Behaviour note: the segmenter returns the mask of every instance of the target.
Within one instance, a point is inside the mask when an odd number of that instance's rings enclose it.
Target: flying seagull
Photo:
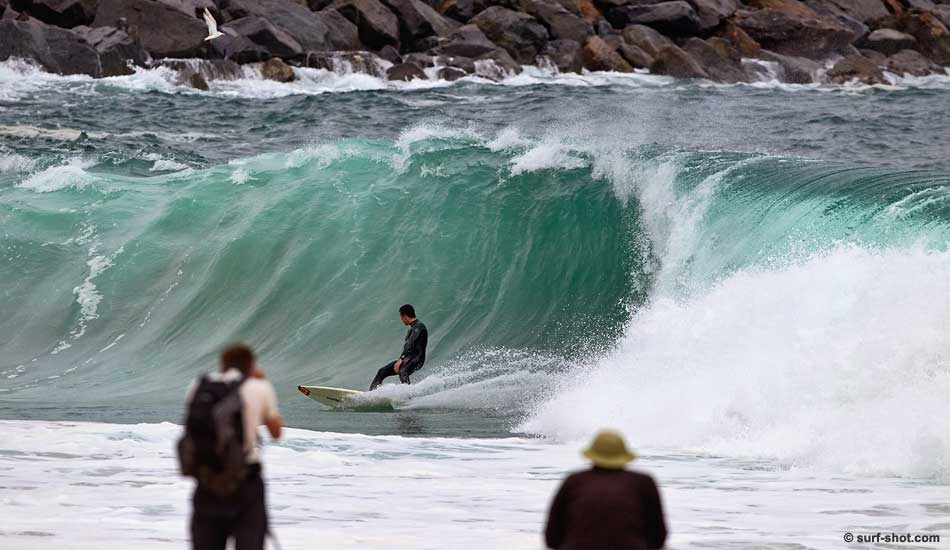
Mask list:
[[[219,32],[216,21],[206,7],[203,14],[203,18],[208,28],[209,36],[204,39],[204,41],[209,41],[224,35],[223,33]]]

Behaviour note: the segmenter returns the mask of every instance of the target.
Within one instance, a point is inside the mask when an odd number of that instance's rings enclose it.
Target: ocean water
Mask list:
[[[278,393],[290,434],[264,449],[275,530],[287,549],[313,544],[363,548],[538,547],[548,500],[565,472],[584,466],[577,451],[599,427],[622,429],[664,491],[673,548],[847,548],[844,533],[950,534],[945,497],[950,474],[950,145],[950,77],[894,78],[888,86],[706,85],[641,74],[556,76],[533,71],[497,84],[479,79],[392,85],[369,77],[304,70],[292,85],[261,81],[254,73],[203,92],[178,87],[162,68],[104,80],[48,75],[20,62],[0,64],[0,502],[3,548],[87,548],[168,547],[185,544],[189,481],[176,476],[172,451],[188,382],[213,366],[223,344],[238,339],[253,344]],[[393,413],[328,412],[295,391],[298,383],[362,388],[398,349],[404,331],[394,311],[410,301],[430,328],[429,361],[410,387],[389,385],[380,391],[401,403]]]

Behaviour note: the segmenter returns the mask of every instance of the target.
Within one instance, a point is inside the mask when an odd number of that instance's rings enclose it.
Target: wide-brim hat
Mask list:
[[[595,466],[608,469],[621,469],[627,464],[635,459],[636,455],[628,450],[622,437],[618,432],[606,430],[597,434],[590,446],[582,452],[582,455],[592,461]]]

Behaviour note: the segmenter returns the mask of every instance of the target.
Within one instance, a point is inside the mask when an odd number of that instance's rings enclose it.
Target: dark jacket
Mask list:
[[[564,481],[552,503],[545,534],[547,546],[552,549],[567,550],[640,550],[662,548],[667,534],[659,493],[655,483],[650,476],[626,470],[610,470],[596,468],[573,474]]]
[[[427,338],[427,329],[425,325],[417,319],[410,325],[404,341],[404,347],[400,357],[407,364],[411,364],[417,369],[422,367],[425,361],[426,356]]]

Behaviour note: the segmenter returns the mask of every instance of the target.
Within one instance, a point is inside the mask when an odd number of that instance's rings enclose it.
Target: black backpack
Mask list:
[[[178,454],[180,470],[183,475],[196,478],[200,487],[204,488],[219,496],[233,495],[240,486],[246,475],[247,469],[245,461],[242,404],[238,390],[243,380],[229,382],[215,381],[204,375],[200,381],[189,404],[185,421],[185,433],[178,443]]]

